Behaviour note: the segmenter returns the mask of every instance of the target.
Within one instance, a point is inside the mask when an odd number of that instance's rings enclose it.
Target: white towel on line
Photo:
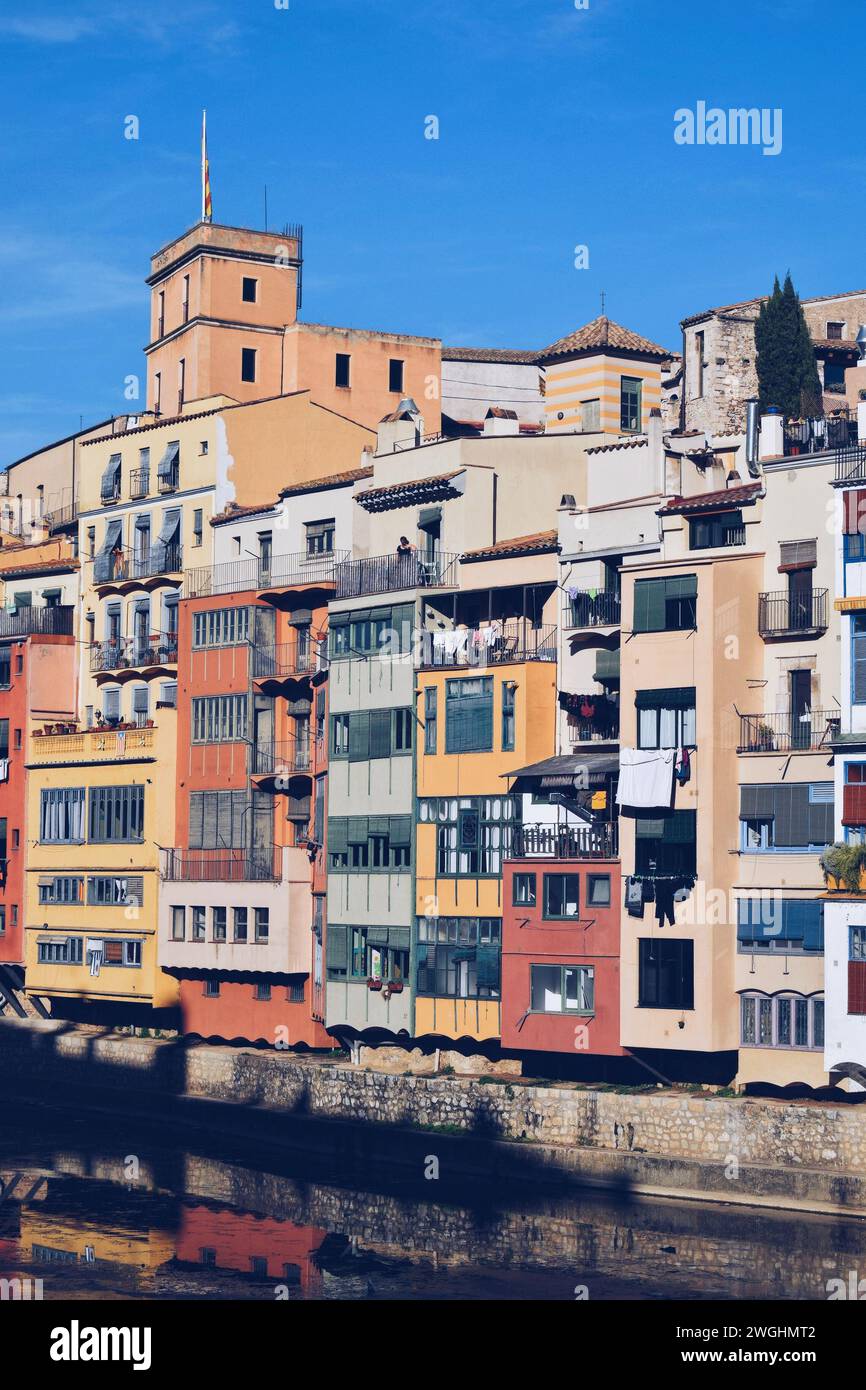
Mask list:
[[[677,754],[677,749],[664,749],[652,750],[621,748],[620,753],[620,764],[617,803],[622,806],[644,809],[670,808],[672,801],[674,768]]]

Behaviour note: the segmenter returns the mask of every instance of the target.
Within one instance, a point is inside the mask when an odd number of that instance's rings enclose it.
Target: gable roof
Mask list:
[[[554,553],[559,549],[557,530],[550,530],[500,541],[492,545],[478,549],[465,552],[461,557],[461,563],[468,563],[535,554]]]
[[[763,495],[765,490],[763,482],[754,482],[689,497],[675,496],[659,509],[659,514],[680,514],[713,509],[730,504],[741,505],[756,502],[759,495]]]

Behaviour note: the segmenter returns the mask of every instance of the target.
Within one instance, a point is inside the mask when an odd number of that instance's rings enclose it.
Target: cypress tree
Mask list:
[[[755,326],[756,362],[759,387],[759,408],[763,413],[769,406],[777,406],[786,417],[813,416],[821,413],[822,393],[816,366],[812,341],[799,299],[788,272],[782,289],[776,276],[772,293],[762,306]]]

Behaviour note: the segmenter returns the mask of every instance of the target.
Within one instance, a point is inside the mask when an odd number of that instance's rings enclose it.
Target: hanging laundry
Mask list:
[[[640,879],[633,877],[627,877],[625,883],[625,905],[629,915],[643,918],[643,885]]]
[[[671,808],[673,801],[673,778],[676,749],[645,750],[641,749],[621,748],[620,753],[620,769],[617,793],[617,804],[631,808],[650,809]]]
[[[688,748],[683,747],[676,767],[675,774],[677,782],[681,785],[686,784],[690,779],[691,774],[690,759],[690,754]]]

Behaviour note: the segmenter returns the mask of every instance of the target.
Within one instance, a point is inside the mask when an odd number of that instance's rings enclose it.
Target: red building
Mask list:
[[[26,816],[26,769],[31,722],[55,719],[60,725],[75,719],[76,671],[72,605],[48,604],[44,593],[38,606],[31,605],[29,589],[17,595],[21,606],[13,606],[11,573],[7,576],[7,610],[0,614],[0,1004],[16,1015],[25,1014],[21,991],[24,980],[24,860],[28,835],[38,836],[38,828],[28,831]],[[29,566],[14,570],[23,582]],[[56,580],[44,579],[47,588]]]
[[[176,838],[174,847],[163,854],[160,918],[160,964],[179,979],[183,1032],[213,1039],[325,1048],[331,1043],[324,1027],[325,840],[327,763],[327,601],[332,588],[333,558],[273,554],[269,543],[256,560],[218,564],[188,575],[189,596],[180,603]],[[268,525],[269,508],[258,508],[254,524]],[[213,523],[239,525],[238,513],[228,513]]]
[[[325,1231],[314,1227],[301,1226],[273,1217],[230,1209],[185,1204],[182,1208],[176,1248],[176,1258],[184,1263],[213,1269],[228,1270],[286,1287],[289,1296],[312,1298],[322,1295],[322,1273],[315,1256],[328,1235]]]
[[[573,1057],[626,1057],[620,1042],[620,947],[621,873],[616,853],[616,826],[571,824],[525,826],[515,833],[514,850],[503,871],[502,976],[502,1047],[511,1051],[558,1054]]]

